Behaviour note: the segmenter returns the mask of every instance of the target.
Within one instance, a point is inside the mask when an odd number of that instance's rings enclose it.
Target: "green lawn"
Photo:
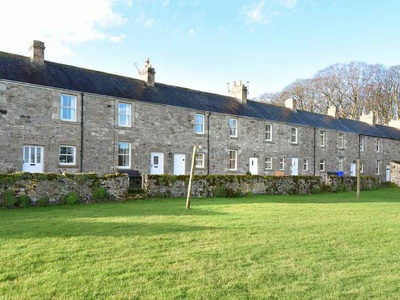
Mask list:
[[[68,299],[303,299],[400,299],[400,188],[383,188],[377,191],[362,192],[361,202],[355,201],[355,193],[346,193],[297,196],[260,196],[232,199],[211,198],[207,199],[193,199],[191,211],[185,210],[185,199],[143,200],[134,202],[19,209],[0,209],[0,298],[11,299],[51,298]]]

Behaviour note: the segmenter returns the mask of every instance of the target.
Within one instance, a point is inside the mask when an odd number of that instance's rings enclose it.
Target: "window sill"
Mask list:
[[[131,169],[131,166],[125,166],[127,167],[121,166],[117,166],[117,169],[122,169],[126,170],[127,169]]]

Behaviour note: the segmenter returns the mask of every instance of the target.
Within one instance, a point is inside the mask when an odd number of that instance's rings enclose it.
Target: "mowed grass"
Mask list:
[[[258,196],[234,199],[192,199],[192,210],[185,210],[185,199],[144,200],[133,202],[20,209],[0,209],[0,298],[13,299],[210,299],[400,299],[400,188],[383,188],[376,191],[363,192],[361,201],[357,202],[354,193],[346,193],[294,196]]]

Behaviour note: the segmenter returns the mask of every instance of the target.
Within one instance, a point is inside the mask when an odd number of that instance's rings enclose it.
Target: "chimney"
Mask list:
[[[144,80],[147,84],[149,86],[150,86],[154,87],[155,83],[155,69],[151,66],[149,58],[147,58],[145,62],[145,65],[143,69],[139,72],[140,79]]]
[[[238,101],[240,103],[244,105],[248,104],[247,103],[247,88],[244,84],[243,85],[241,80],[238,84],[236,81],[233,81],[231,92],[233,95]]]
[[[338,115],[336,106],[333,105],[329,107],[327,113],[327,115],[332,117],[336,119],[338,118]]]
[[[30,52],[31,50],[31,61],[43,64],[44,62],[44,55],[45,45],[43,42],[36,40],[34,40],[32,45],[29,49]]]
[[[374,113],[371,110],[367,115],[363,110],[361,117],[360,115],[359,121],[364,122],[372,126],[374,126],[376,121]]]
[[[390,121],[388,125],[388,126],[393,127],[400,130],[400,120],[396,120],[394,119]]]
[[[298,110],[297,109],[297,100],[293,97],[286,99],[285,102],[285,107],[290,109],[294,111]]]

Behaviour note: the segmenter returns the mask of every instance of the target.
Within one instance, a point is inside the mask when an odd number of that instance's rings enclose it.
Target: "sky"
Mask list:
[[[0,51],[29,56],[29,48],[33,40],[43,41],[46,45],[45,60],[131,77],[138,78],[137,68],[141,69],[147,57],[156,71],[156,81],[168,84],[221,94],[228,94],[228,83],[241,80],[248,85],[250,99],[266,92],[277,92],[297,79],[310,78],[318,71],[333,64],[361,61],[371,64],[379,63],[388,66],[400,64],[400,33],[399,26],[400,0],[260,0],[256,1],[196,0],[71,0],[64,1],[48,0],[2,0],[0,24],[2,31],[0,42]]]

